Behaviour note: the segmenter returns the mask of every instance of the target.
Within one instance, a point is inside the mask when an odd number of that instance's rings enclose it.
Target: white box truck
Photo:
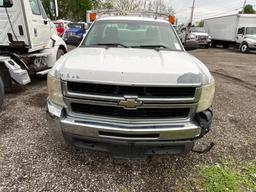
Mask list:
[[[221,45],[225,48],[228,48],[230,46],[235,46],[239,47],[240,51],[243,53],[249,52],[251,50],[256,49],[256,14],[237,14],[233,15],[230,15],[206,19],[204,23],[204,26],[206,30],[212,38],[212,46],[216,48],[216,45]]]

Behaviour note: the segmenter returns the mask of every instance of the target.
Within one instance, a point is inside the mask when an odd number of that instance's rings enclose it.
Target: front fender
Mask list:
[[[251,48],[255,47],[256,43],[256,40],[251,38],[245,38],[244,41],[245,42],[247,43],[250,48]]]
[[[57,57],[58,51],[61,47],[66,54],[68,51],[67,46],[63,39],[58,36],[59,35],[53,34],[51,37],[51,41],[47,49],[44,49],[42,52],[47,54],[48,55],[46,61],[49,68],[53,67],[57,60]]]
[[[54,33],[51,37],[51,40],[54,41],[54,46],[58,46],[59,47],[61,46],[66,49],[63,51],[67,52],[67,46],[65,42],[62,38],[55,34]]]

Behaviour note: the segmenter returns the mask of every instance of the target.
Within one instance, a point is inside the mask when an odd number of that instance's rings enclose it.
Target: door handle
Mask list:
[[[48,23],[48,21],[46,20],[44,20],[44,24],[47,25]]]

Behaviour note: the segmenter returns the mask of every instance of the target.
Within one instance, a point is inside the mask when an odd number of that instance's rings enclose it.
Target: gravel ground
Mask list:
[[[256,155],[256,133],[255,129],[256,119],[256,74],[256,54],[241,54],[230,50],[218,49],[198,50],[191,52],[206,64],[214,74],[217,85],[217,89],[214,107],[215,116],[212,131],[204,138],[197,143],[199,147],[212,141],[217,144],[209,153],[201,155],[194,153],[178,156],[156,156],[146,161],[113,161],[108,154],[75,149],[71,147],[62,147],[56,144],[48,129],[45,116],[45,106],[47,94],[46,82],[44,78],[38,79],[33,79],[33,83],[22,88],[16,87],[14,92],[8,94],[3,107],[0,112],[0,192],[19,191],[117,191],[123,192],[130,191],[200,191],[195,179],[197,167],[216,163],[226,158],[233,158],[237,160],[253,160]]]

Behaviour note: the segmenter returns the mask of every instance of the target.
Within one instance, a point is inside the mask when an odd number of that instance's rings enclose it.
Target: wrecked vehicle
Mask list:
[[[201,138],[209,132],[213,118],[212,105],[215,89],[215,80],[203,63],[185,51],[175,31],[168,22],[156,19],[125,16],[127,17],[108,17],[97,19],[92,26],[79,47],[60,58],[48,75],[48,89],[49,95],[47,107],[47,115],[49,126],[59,141],[83,148],[110,152],[114,158],[144,158],[156,154],[173,154],[189,152],[193,147],[196,140]]]

